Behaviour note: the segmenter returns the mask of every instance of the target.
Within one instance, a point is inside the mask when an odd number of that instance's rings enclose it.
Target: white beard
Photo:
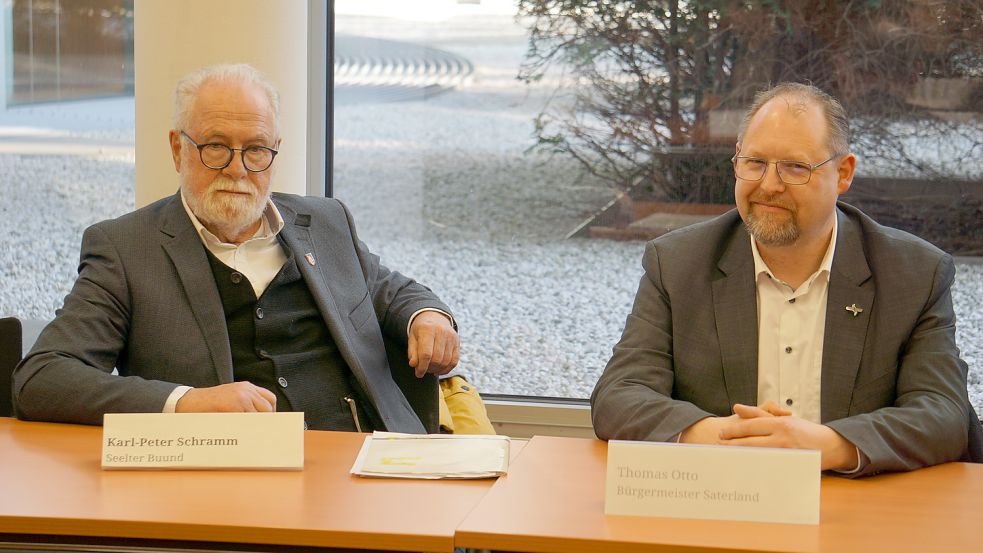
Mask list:
[[[199,196],[193,193],[182,173],[181,186],[183,195],[190,209],[204,226],[222,239],[237,236],[257,222],[263,214],[269,200],[269,193],[262,195],[258,194],[256,188],[245,179],[235,181],[224,175],[217,176]],[[227,194],[222,191],[240,192],[244,194]]]

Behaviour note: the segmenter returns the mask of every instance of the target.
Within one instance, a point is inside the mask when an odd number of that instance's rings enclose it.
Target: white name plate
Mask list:
[[[608,446],[605,514],[742,521],[812,524],[819,524],[821,460],[819,451],[725,446],[709,446],[667,443],[611,441]]]
[[[281,412],[277,413],[172,413],[108,414],[104,416],[102,451],[102,468],[109,470],[154,469],[240,469],[263,470],[302,470],[304,462],[303,412]]]

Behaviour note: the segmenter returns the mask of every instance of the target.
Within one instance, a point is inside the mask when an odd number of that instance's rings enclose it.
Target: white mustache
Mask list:
[[[255,193],[253,187],[248,184],[245,180],[235,180],[225,177],[220,177],[213,181],[209,188],[211,192],[222,192],[245,193],[252,196]]]

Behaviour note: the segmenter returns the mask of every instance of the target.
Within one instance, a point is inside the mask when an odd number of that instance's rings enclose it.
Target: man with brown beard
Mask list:
[[[249,65],[218,65],[185,76],[176,88],[174,124],[168,139],[181,186],[178,193],[120,218],[91,226],[83,236],[79,276],[56,319],[44,329],[34,347],[13,374],[16,415],[24,419],[101,424],[104,412],[304,411],[306,425],[315,429],[370,431],[374,429],[420,433],[437,429],[437,378],[451,370],[458,361],[458,337],[449,309],[427,288],[386,267],[358,240],[350,213],[338,200],[271,193],[279,136],[279,97],[274,87]]]
[[[882,226],[837,198],[851,186],[857,159],[849,150],[849,124],[841,103],[813,86],[786,83],[760,93],[744,118],[734,155],[736,209],[710,221],[673,232],[648,243],[642,264],[645,270],[622,337],[591,397],[594,429],[600,438],[811,449],[822,451],[822,468],[854,476],[921,467],[968,457],[967,423],[978,435],[980,425],[967,399],[967,366],[955,345],[955,322],[950,293],[955,268],[950,256],[910,234]]]

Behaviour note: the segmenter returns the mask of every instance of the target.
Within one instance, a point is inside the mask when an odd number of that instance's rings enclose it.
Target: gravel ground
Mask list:
[[[587,398],[622,330],[641,274],[642,243],[562,238],[610,196],[567,163],[524,154],[521,140],[510,151],[479,151],[430,130],[428,125],[443,126],[423,115],[459,110],[471,117],[494,117],[473,108],[464,94],[452,93],[426,103],[400,105],[400,110],[388,110],[388,123],[374,129],[385,133],[374,140],[339,140],[336,151],[336,195],[346,201],[354,212],[363,239],[389,265],[429,285],[451,305],[460,322],[463,342],[461,367],[482,391]],[[958,318],[957,341],[970,368],[970,394],[977,411],[983,413],[983,307],[983,262],[959,259],[953,297]],[[373,132],[367,125],[371,112],[380,106],[356,106],[335,113],[339,135]],[[411,150],[396,150],[391,146],[415,131],[421,133]]]
[[[525,153],[531,142],[532,120],[546,99],[547,91],[526,88],[512,79],[525,45],[513,35],[502,41],[488,33],[496,26],[458,24],[452,34],[427,43],[465,57],[476,65],[473,80],[469,86],[422,101],[384,104],[348,104],[335,111],[335,194],[352,208],[363,240],[391,266],[432,287],[453,309],[462,327],[462,369],[483,392],[587,398],[622,330],[641,272],[642,243],[563,238],[612,195],[568,160]],[[133,209],[133,158],[0,155],[0,314],[30,319],[50,319],[74,281],[81,231],[90,224]],[[983,262],[959,261],[952,295],[959,320],[957,340],[970,367],[970,395],[978,413],[983,411]],[[131,129],[84,132],[85,140],[132,141]],[[387,38],[405,39],[384,29]]]
[[[87,226],[104,219],[118,216],[134,208],[133,182],[134,172],[133,159],[88,158],[79,156],[54,156],[0,155],[0,237],[0,315],[13,315],[23,319],[51,319],[75,280],[82,232]]]
[[[514,81],[515,70],[522,58],[525,43],[514,35],[494,41],[486,34],[506,27],[504,22],[479,28],[463,23],[413,31],[365,21],[351,26],[377,36],[414,41],[425,35],[428,45],[449,50],[475,63],[473,83],[424,102],[346,105],[335,109],[335,195],[352,207],[363,239],[387,264],[426,283],[449,302],[461,322],[462,368],[483,392],[587,397],[619,337],[640,277],[643,243],[580,239],[564,240],[565,236],[612,195],[569,161],[526,153],[531,143],[532,121],[547,98],[548,89],[530,89]],[[970,394],[977,412],[983,413],[983,296],[983,262],[958,262],[953,297],[959,322],[956,339],[970,368]]]

